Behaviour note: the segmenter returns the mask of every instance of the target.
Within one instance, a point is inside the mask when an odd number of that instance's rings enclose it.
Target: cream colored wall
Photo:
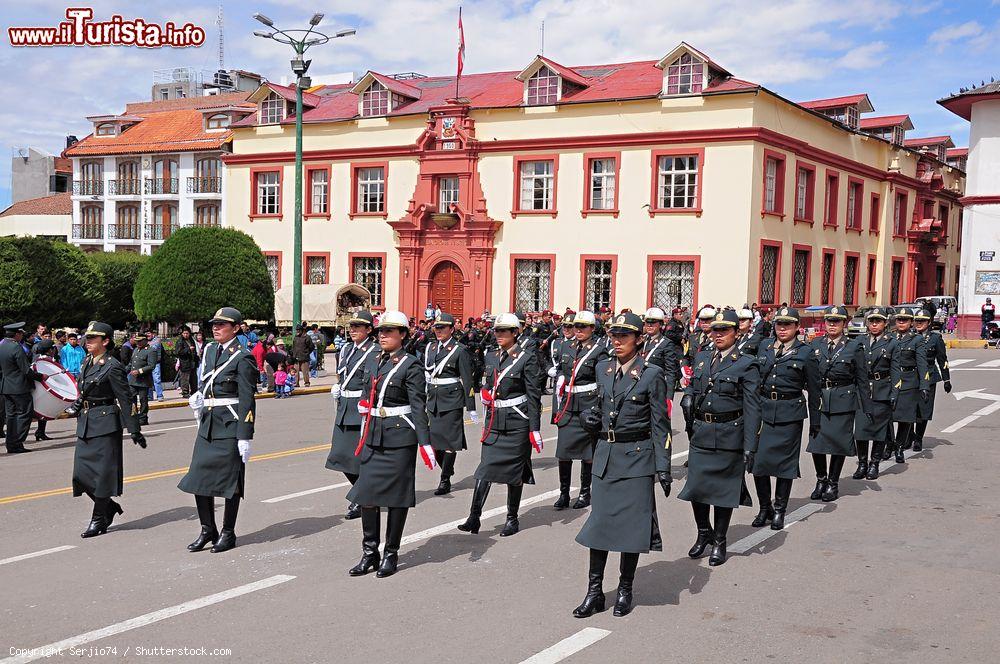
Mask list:
[[[63,236],[68,242],[71,236],[72,224],[72,215],[11,215],[0,217],[0,236]]]

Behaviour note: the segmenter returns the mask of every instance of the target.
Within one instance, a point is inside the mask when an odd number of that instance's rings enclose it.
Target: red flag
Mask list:
[[[458,23],[459,37],[459,45],[457,57],[457,78],[460,78],[463,70],[464,63],[465,47],[464,32],[462,20],[462,10],[460,6]]]

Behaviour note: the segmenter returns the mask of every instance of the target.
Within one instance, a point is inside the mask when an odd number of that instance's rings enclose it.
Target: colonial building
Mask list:
[[[430,301],[461,317],[512,309],[672,306],[748,302],[796,305],[902,303],[918,295],[955,292],[963,172],[947,164],[935,144],[907,147],[904,133],[913,126],[905,115],[866,121],[874,106],[865,94],[797,103],[734,75],[695,48],[683,42],[659,60],[569,67],[537,55],[521,70],[452,77],[391,76],[370,70],[353,85],[315,86],[304,93],[303,274],[292,274],[292,224],[294,192],[294,89],[266,83],[249,98],[257,110],[233,126],[232,152],[222,157],[227,169],[226,223],[251,234],[263,249],[282,303],[293,280],[303,280],[304,311],[318,312],[345,284],[358,283],[370,290],[375,308],[397,307],[416,315]],[[277,317],[287,321],[291,311],[281,303]]]
[[[70,193],[66,192],[16,202],[0,213],[0,236],[33,236],[70,242],[71,232],[71,215],[72,205]]]
[[[993,298],[994,304],[1000,303],[1000,187],[1000,81],[992,82],[963,90],[938,102],[952,112],[970,122],[969,148],[963,153],[956,150],[948,150],[947,159],[968,160],[968,187],[962,200],[965,207],[961,257],[961,284],[959,290],[959,335],[978,339],[981,325],[981,309],[987,297]]]
[[[218,225],[225,212],[222,154],[227,151],[232,134],[230,125],[254,111],[246,102],[247,91],[209,96],[128,104],[123,114],[87,117],[94,125],[93,133],[66,149],[63,154],[73,161],[72,206],[72,241],[86,250],[153,252],[179,225]]]

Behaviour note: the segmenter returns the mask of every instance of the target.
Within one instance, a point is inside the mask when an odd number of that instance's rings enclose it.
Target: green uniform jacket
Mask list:
[[[157,363],[157,359],[158,355],[155,349],[148,346],[141,349],[135,349],[131,356],[128,367],[128,385],[135,387],[153,387],[153,378],[152,373]],[[139,371],[138,375],[132,375],[131,371]]]

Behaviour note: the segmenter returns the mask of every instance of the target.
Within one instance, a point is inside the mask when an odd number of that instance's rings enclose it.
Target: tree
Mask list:
[[[100,274],[79,248],[62,241],[56,241],[33,237],[0,237],[0,313],[0,319],[7,321],[25,321],[31,324],[42,322],[60,326],[83,327],[92,317],[102,283]]]
[[[109,324],[116,329],[124,329],[137,321],[133,296],[133,290],[142,267],[149,257],[136,253],[128,252],[98,252],[88,255],[91,262],[102,276],[102,286],[94,315],[95,319]]]
[[[245,318],[267,320],[274,316],[274,291],[263,255],[259,247],[249,235],[234,229],[215,227],[184,227],[174,232],[142,267],[133,292],[136,314],[140,320],[180,322],[208,320],[221,306],[231,306],[239,309]]]

